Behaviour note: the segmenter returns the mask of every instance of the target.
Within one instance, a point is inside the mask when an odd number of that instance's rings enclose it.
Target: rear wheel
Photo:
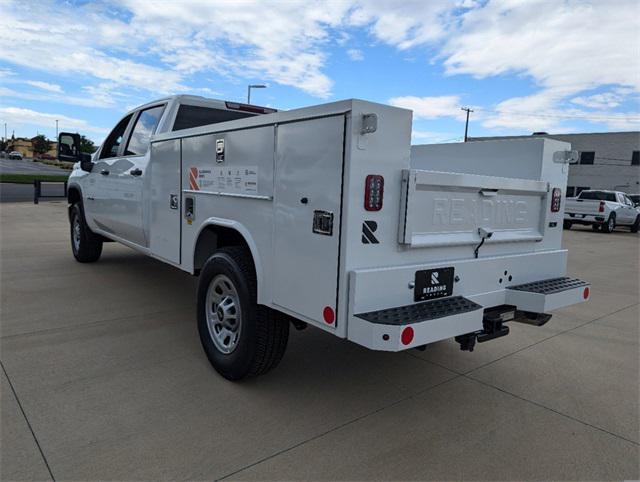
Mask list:
[[[256,299],[256,280],[255,271],[250,254],[246,249],[239,247],[227,247],[219,250],[210,257],[201,271],[198,289],[198,329],[202,345],[211,364],[224,377],[230,380],[237,380],[263,374],[277,366],[285,352],[289,331],[289,323],[286,317],[264,306],[258,305]]]
[[[569,221],[563,221],[563,229],[570,230],[572,226],[572,223]]]
[[[103,246],[103,242],[101,238],[90,230],[86,223],[80,203],[77,203],[72,206],[70,213],[70,230],[72,251],[76,260],[82,263],[95,262],[100,258]]]
[[[615,214],[611,213],[607,221],[602,225],[602,231],[606,233],[610,233],[614,231],[616,224]]]
[[[638,215],[635,220],[634,224],[631,225],[630,230],[632,233],[636,233],[639,231],[640,225],[640,215]]]
[[[591,227],[593,231],[599,231],[601,227],[601,225],[599,224],[592,224]]]

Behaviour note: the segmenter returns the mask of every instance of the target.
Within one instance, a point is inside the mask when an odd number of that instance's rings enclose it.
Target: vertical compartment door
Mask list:
[[[148,183],[146,188],[149,193],[148,212],[149,233],[150,241],[149,246],[152,253],[157,256],[176,264],[180,264],[181,219],[181,141],[177,139],[154,143],[151,147],[151,153],[148,171],[149,171]]]
[[[277,129],[276,169],[275,189],[274,264],[273,297],[274,303],[320,323],[325,323],[324,316],[326,306],[336,311],[340,228],[341,189],[343,168],[344,116],[337,116],[279,125]]]

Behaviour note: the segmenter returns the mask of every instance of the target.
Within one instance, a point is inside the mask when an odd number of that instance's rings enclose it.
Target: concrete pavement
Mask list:
[[[293,332],[282,364],[267,376],[234,385],[216,375],[201,350],[195,325],[195,278],[116,244],[106,244],[102,259],[94,265],[76,264],[70,253],[65,204],[0,205],[1,279],[0,343],[2,407],[0,476],[4,479],[234,479],[522,479],[618,480],[639,478],[639,445],[638,236],[623,231],[609,235],[579,228],[565,233],[565,244],[570,250],[569,274],[592,281],[592,302],[562,310],[545,326],[539,328],[511,323],[511,335],[478,346],[473,353],[460,352],[453,341],[440,342],[421,351],[396,354],[372,352],[314,329]]]

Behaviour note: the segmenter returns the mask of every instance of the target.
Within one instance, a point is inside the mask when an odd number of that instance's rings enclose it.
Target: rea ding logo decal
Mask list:
[[[431,283],[432,285],[436,285],[439,284],[439,279],[438,281],[439,276],[439,272],[435,271],[431,273]]]
[[[362,244],[379,244],[378,240],[374,234],[376,231],[378,226],[376,222],[372,220],[365,220],[362,225]]]

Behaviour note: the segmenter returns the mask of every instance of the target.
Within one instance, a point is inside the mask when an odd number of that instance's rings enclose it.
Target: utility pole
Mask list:
[[[58,122],[60,122],[56,119],[55,121],[56,125],[56,142],[58,139]]]
[[[461,107],[461,110],[466,111],[466,121],[465,125],[464,142],[467,142],[468,138],[468,130],[469,118],[470,112],[474,112],[473,110],[467,107]]]

